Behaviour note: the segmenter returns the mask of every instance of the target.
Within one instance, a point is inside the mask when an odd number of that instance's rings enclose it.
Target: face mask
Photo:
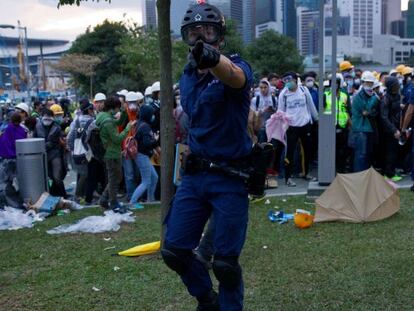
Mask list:
[[[289,89],[287,90],[291,90],[295,87],[295,83],[292,81],[288,82],[284,85]]]
[[[364,90],[368,96],[372,96],[374,92],[372,87],[366,86],[363,87]]]
[[[404,79],[402,78],[398,78],[399,84],[402,85],[403,85]]]
[[[137,111],[138,108],[137,105],[133,104],[129,104],[128,107],[130,111]]]
[[[313,88],[314,84],[314,81],[308,81],[307,83],[306,81],[306,86],[309,88]]]
[[[155,120],[155,115],[152,115],[150,122],[153,123]]]
[[[353,71],[350,73],[353,78],[355,78],[356,75],[354,71]]]
[[[354,80],[354,84],[359,86],[361,82],[362,81],[358,78]]]
[[[63,117],[61,116],[57,117],[55,117],[55,121],[59,124],[63,121]]]
[[[42,121],[43,125],[48,126],[50,126],[53,122],[53,120],[47,117],[42,117]]]
[[[353,86],[354,82],[353,80],[347,80],[347,82],[346,82],[348,87],[351,88]]]
[[[180,99],[176,99],[176,105],[179,106],[180,106]]]

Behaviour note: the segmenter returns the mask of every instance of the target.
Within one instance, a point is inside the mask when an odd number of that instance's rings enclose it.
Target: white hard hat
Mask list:
[[[373,87],[374,88],[380,87],[382,84],[377,80],[375,80]]]
[[[148,86],[145,90],[144,94],[145,96],[152,95],[152,86]]]
[[[0,104],[5,104],[7,102],[4,100],[0,100]]]
[[[97,93],[94,98],[94,101],[105,101],[106,99],[106,95],[102,93]]]
[[[136,92],[138,99],[136,100],[140,100],[144,99],[144,95],[140,92]]]
[[[118,92],[117,91],[117,95],[125,96],[125,98],[128,93],[128,90],[124,89],[122,90]]]
[[[154,82],[151,88],[151,92],[153,93],[159,91],[160,91],[160,82],[158,81],[156,82]]]
[[[125,99],[128,102],[135,102],[139,100],[138,98],[138,94],[135,92],[134,92],[131,91],[126,94]]]
[[[15,108],[19,109],[25,112],[29,115],[29,106],[25,103],[21,103],[17,105],[16,104]]]
[[[6,104],[10,104],[12,102],[11,99],[7,98],[6,100]]]
[[[361,81],[366,82],[370,82],[375,83],[376,79],[372,72],[368,71],[364,71],[361,78]]]

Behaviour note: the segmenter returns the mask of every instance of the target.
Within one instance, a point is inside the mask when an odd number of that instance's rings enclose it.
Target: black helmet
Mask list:
[[[213,44],[223,38],[225,31],[226,26],[225,23],[225,19],[223,15],[218,8],[212,5],[203,2],[203,3],[196,4],[189,7],[184,16],[182,21],[181,28],[181,34],[183,39],[186,43],[190,45],[194,45],[196,40],[191,40],[189,37],[189,29],[196,27],[203,26],[211,26],[209,31],[214,30],[214,36],[209,39],[203,41],[206,41],[206,43]]]

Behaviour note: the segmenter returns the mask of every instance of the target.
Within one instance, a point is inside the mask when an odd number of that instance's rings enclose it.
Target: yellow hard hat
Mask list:
[[[405,67],[404,67],[401,73],[403,76],[406,75],[412,74],[413,72],[413,68],[407,66]]]
[[[341,62],[339,67],[341,72],[344,71],[351,69],[354,67],[349,61],[345,61]]]
[[[64,114],[64,112],[61,106],[57,104],[53,104],[50,108],[50,110],[54,113],[55,117],[57,115]]]
[[[402,64],[400,65],[398,65],[395,69],[398,73],[402,74],[402,72],[406,66]]]

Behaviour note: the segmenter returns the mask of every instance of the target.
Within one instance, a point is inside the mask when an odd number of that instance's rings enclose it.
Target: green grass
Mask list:
[[[305,204],[305,197],[288,197],[285,202],[281,199],[272,199],[271,205],[259,204],[253,205],[250,210],[250,220],[248,236],[241,259],[244,270],[245,288],[245,310],[414,310],[414,219],[413,194],[403,190],[401,194],[402,207],[399,213],[384,221],[366,224],[348,224],[340,223],[318,224],[307,230],[296,229],[292,223],[281,225],[268,222],[267,211],[276,205],[289,213],[298,207],[313,210],[312,205]],[[159,235],[159,208],[151,207],[136,212],[136,222],[132,224],[123,224],[119,232],[102,234],[48,235],[45,231],[60,224],[72,222],[86,216],[99,213],[98,209],[86,210],[59,217],[52,217],[30,229],[14,231],[0,231],[0,310],[195,310],[196,303],[186,292],[178,277],[165,266],[158,255],[135,258],[111,256],[114,252],[140,244],[157,240]],[[91,290],[94,286],[102,290],[98,292]],[[116,250],[103,250],[114,245]],[[112,237],[111,241],[104,241],[103,237]],[[112,270],[116,266],[121,268],[117,271]]]

